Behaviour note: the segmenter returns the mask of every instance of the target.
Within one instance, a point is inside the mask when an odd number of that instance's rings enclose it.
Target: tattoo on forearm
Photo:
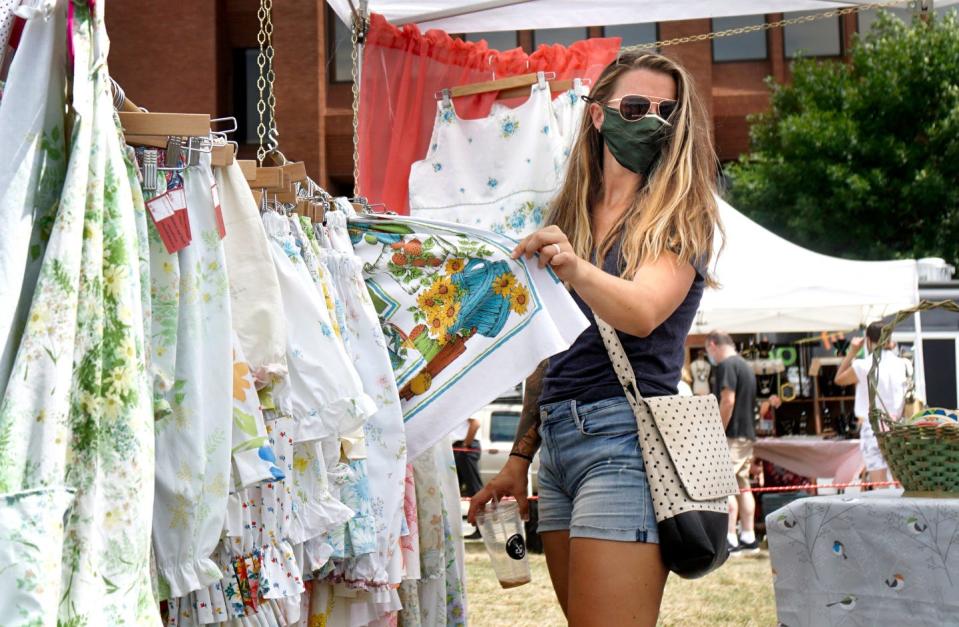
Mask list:
[[[526,381],[522,414],[520,419],[514,444],[511,452],[523,457],[532,458],[540,447],[541,441],[538,430],[540,425],[540,415],[538,403],[541,393],[543,380],[548,362],[544,361]]]

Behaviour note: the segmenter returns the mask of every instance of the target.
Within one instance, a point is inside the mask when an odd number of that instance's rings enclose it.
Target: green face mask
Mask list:
[[[604,107],[605,111],[604,121],[601,128],[601,133],[613,157],[624,167],[635,173],[648,177],[660,154],[668,135],[665,128],[666,123],[657,117],[647,116],[635,122],[626,122],[617,110],[610,107]]]

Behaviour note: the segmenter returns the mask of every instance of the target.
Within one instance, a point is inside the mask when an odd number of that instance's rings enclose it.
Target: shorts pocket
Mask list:
[[[589,436],[610,436],[635,435],[638,430],[635,416],[627,400],[623,398],[606,399],[592,403],[584,404],[573,404],[572,411],[573,418],[580,433]]]

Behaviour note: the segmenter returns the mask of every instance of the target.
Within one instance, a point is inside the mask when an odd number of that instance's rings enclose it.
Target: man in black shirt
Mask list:
[[[713,393],[719,398],[720,413],[723,420],[738,482],[741,489],[750,487],[749,472],[753,454],[753,444],[755,440],[755,417],[756,379],[752,368],[737,352],[732,339],[728,334],[713,331],[707,338],[706,350],[714,367]],[[736,497],[729,497],[729,511],[728,541],[732,552],[755,552],[759,549],[754,530],[755,518],[755,500],[751,492],[742,492]],[[737,518],[741,526],[741,533],[737,536]]]

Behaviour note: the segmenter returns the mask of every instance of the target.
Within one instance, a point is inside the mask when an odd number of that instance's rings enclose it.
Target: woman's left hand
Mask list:
[[[543,268],[549,265],[561,280],[570,284],[574,283],[587,264],[575,254],[567,237],[555,224],[539,230],[521,240],[512,253],[512,258],[517,259],[525,255],[526,259],[531,259],[535,253],[539,255],[538,266]]]

